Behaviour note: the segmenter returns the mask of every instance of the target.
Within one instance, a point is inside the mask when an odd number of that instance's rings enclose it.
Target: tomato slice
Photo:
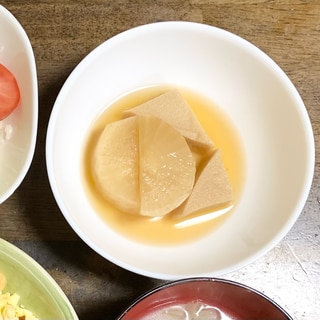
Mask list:
[[[12,73],[4,66],[0,63],[0,121],[8,116],[15,110],[19,103],[20,99],[20,91],[16,79]]]

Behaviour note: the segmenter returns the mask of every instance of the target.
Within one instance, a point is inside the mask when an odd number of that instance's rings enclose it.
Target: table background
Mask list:
[[[1,4],[11,11],[26,30],[34,50],[38,74],[39,96],[39,120],[38,137],[34,159],[29,172],[19,188],[0,208],[1,221],[0,236],[18,246],[34,258],[51,274],[67,295],[81,319],[113,319],[134,299],[146,291],[165,282],[131,273],[103,259],[84,244],[67,224],[55,202],[48,181],[45,163],[45,140],[48,121],[56,97],[65,80],[77,64],[97,45],[122,31],[140,25],[157,21],[176,20],[194,21],[208,24],[228,30],[248,40],[263,50],[280,65],[290,78],[302,96],[310,116],[314,132],[316,148],[316,165],[313,185],[304,209],[295,225],[282,242],[261,259],[238,271],[225,275],[224,278],[238,281],[261,291],[273,299],[291,314],[294,319],[320,320],[320,167],[319,163],[320,103],[320,1],[237,1],[174,0],[162,1],[145,0],[81,1],[74,0],[38,1],[1,1]]]

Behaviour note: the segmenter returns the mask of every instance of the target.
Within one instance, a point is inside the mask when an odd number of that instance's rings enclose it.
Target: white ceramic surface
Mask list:
[[[78,235],[99,254],[122,267],[137,273],[156,278],[169,279],[197,276],[217,276],[237,269],[259,258],[278,243],[294,224],[304,206],[312,181],[314,165],[314,145],[312,129],[304,104],[295,88],[283,71],[266,55],[250,43],[228,32],[206,25],[184,22],[162,22],[132,29],[116,36],[103,43],[87,56],[70,75],[56,100],[49,123],[46,148],[47,166],[50,183],[57,202],[66,219]],[[244,144],[247,168],[243,192],[236,209],[224,224],[195,242],[168,247],[136,243],[115,232],[95,214],[84,190],[80,173],[81,153],[88,127],[106,105],[129,91],[156,84],[170,84],[191,89],[207,97],[224,110],[234,123]]]
[[[25,177],[30,166],[34,153],[37,132],[38,116],[38,95],[37,78],[35,60],[31,45],[26,33],[23,28],[17,20],[7,9],[0,5],[0,63],[7,67],[16,77],[20,89],[21,99],[20,104],[16,110],[4,120],[0,121],[0,131],[8,124],[12,129],[12,133],[9,139],[1,139],[0,144],[0,204],[6,200],[17,188],[21,183]]]

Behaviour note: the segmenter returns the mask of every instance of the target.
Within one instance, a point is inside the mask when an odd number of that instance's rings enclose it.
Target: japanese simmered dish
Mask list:
[[[224,146],[215,142],[215,133],[210,130],[215,123],[211,124],[207,133],[189,103],[178,89],[157,90],[153,88],[136,94],[136,98],[147,95],[153,98],[143,99],[138,103],[132,96],[120,101],[101,115],[91,130],[85,153],[84,177],[92,201],[109,222],[111,215],[109,209],[111,205],[118,221],[119,216],[129,221],[134,221],[132,229],[138,220],[145,225],[161,226],[168,229],[170,224],[172,229],[203,224],[203,220],[213,220],[224,213],[230,211],[236,199],[233,184],[235,179],[231,180],[235,168],[240,166],[241,159],[237,159],[237,146],[234,138],[231,148],[234,152],[230,157],[228,164],[233,161],[239,161],[237,165],[230,168],[225,165],[223,157],[228,158],[228,150],[224,150]],[[208,116],[209,108],[201,111],[202,117]],[[217,122],[227,122],[225,118],[215,116]],[[227,134],[225,129],[218,136]],[[193,106],[197,111],[199,103]]]

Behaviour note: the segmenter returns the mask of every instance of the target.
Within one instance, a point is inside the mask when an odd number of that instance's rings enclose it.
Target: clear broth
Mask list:
[[[122,119],[122,112],[127,109],[134,107],[172,88],[167,86],[155,86],[141,89],[128,94],[120,98],[109,106],[96,120],[92,125],[88,133],[88,138],[85,144],[83,160],[83,179],[86,192],[94,209],[103,219],[112,228],[125,236],[137,241],[162,245],[184,243],[207,234],[222,224],[232,213],[237,203],[240,196],[245,174],[245,162],[242,144],[235,127],[222,110],[200,95],[189,90],[178,88],[188,102],[193,111],[211,139],[214,141],[215,147],[221,148],[223,160],[225,166],[234,192],[234,200],[233,207],[225,213],[220,216],[213,218],[206,214],[210,218],[206,221],[188,224],[180,223],[172,218],[170,214],[165,216],[160,219],[138,216],[122,212],[109,203],[100,193],[95,184],[91,174],[91,156],[98,138],[107,123]],[[189,216],[184,219],[189,221]]]
[[[180,304],[172,305],[155,310],[151,311],[150,313],[143,317],[139,320],[198,320],[234,320],[231,318],[218,308],[214,306],[209,305],[201,301],[193,301],[186,304]]]

